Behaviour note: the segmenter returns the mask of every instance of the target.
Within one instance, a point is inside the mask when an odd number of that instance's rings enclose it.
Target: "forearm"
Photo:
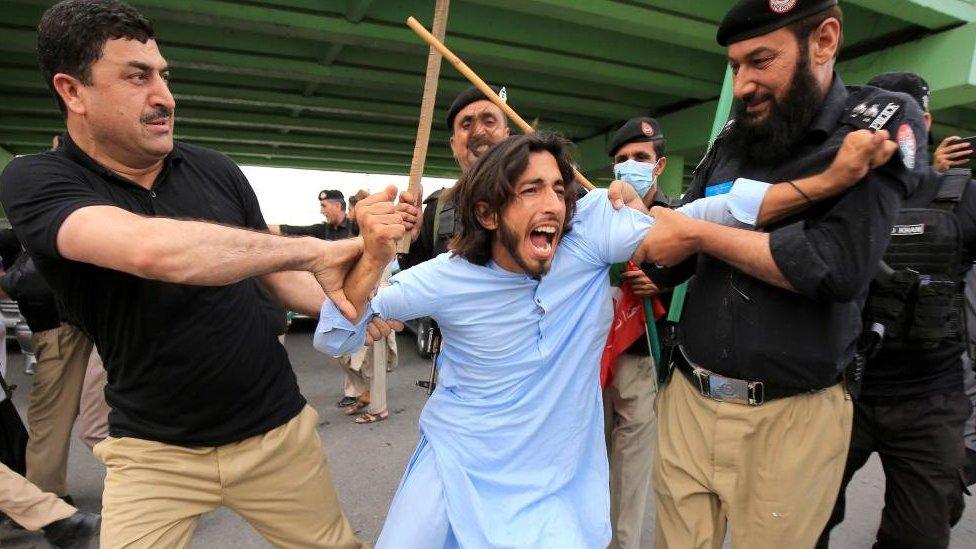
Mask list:
[[[62,223],[57,236],[57,249],[67,259],[88,263],[149,279],[192,285],[226,285],[248,278],[282,270],[308,270],[315,259],[329,253],[328,243],[309,238],[285,238],[256,231],[204,222],[178,220],[159,217],[143,217],[111,206],[95,206],[80,209],[73,213]]]
[[[146,278],[191,285],[227,285],[247,278],[285,270],[309,270],[317,257],[328,253],[328,243],[309,237],[289,238],[243,229],[196,221],[180,221],[162,218],[146,219],[153,235],[141,247],[148,256],[143,262]]]
[[[261,277],[261,281],[265,286],[275,297],[280,305],[287,310],[314,317],[318,315],[326,296],[323,290],[311,273],[299,271],[282,271],[267,274]]]
[[[769,188],[763,200],[756,225],[762,227],[783,219],[806,209],[814,203],[831,197],[846,189],[835,182],[832,176],[825,172],[806,178],[794,180],[792,185],[787,182],[780,182]]]
[[[370,254],[364,254],[347,275],[344,285],[344,292],[347,298],[356,309],[356,318],[362,317],[367,308],[368,302],[377,286],[386,267],[392,259],[386,261],[376,258]]]
[[[696,237],[699,251],[716,258],[757,279],[786,290],[795,291],[776,264],[771,252],[768,233],[733,228],[702,222],[696,222]]]

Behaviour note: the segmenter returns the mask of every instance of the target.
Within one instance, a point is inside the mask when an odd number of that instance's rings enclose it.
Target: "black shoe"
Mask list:
[[[43,528],[44,537],[54,546],[60,549],[79,549],[87,547],[89,541],[99,533],[100,523],[100,515],[79,510],[74,514],[66,518],[51,523]]]
[[[352,405],[356,404],[359,400],[355,397],[345,396],[337,402],[337,408],[345,408]]]

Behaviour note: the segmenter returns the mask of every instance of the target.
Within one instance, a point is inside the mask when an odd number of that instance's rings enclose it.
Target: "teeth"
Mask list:
[[[553,227],[549,226],[540,226],[535,229],[536,232],[544,233],[549,234],[555,234],[557,230]]]

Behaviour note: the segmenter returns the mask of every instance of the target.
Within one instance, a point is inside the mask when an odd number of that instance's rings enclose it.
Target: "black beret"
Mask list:
[[[739,0],[727,13],[719,26],[716,38],[718,43],[723,47],[737,42],[766,34],[838,5],[838,0]]]
[[[319,196],[319,200],[336,200],[345,203],[343,194],[340,190],[332,189],[329,189],[320,191]]]
[[[663,140],[664,136],[659,125],[655,119],[648,117],[637,117],[629,120],[622,125],[611,137],[608,143],[607,148],[608,155],[612,157],[621,147],[629,143],[638,142],[649,142]]]
[[[458,95],[452,103],[448,111],[446,119],[446,126],[449,131],[453,131],[453,123],[456,116],[460,111],[468,105],[477,101],[484,100],[488,100],[488,97],[480,90],[476,87],[472,86]],[[490,84],[489,87],[497,94],[501,95],[504,88]],[[506,99],[503,95],[502,100]]]
[[[880,74],[871,79],[867,85],[890,91],[901,92],[911,96],[919,105],[923,112],[929,112],[929,98],[930,88],[927,82],[920,76],[914,73],[906,72],[889,72]]]

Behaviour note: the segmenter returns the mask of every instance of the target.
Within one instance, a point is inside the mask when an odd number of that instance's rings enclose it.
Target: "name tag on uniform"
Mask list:
[[[729,193],[733,186],[734,180],[731,180],[713,185],[705,187],[705,196],[708,197],[720,195]]]
[[[914,224],[912,225],[897,225],[893,226],[891,235],[894,236],[919,235],[924,234],[925,230],[925,224]]]

